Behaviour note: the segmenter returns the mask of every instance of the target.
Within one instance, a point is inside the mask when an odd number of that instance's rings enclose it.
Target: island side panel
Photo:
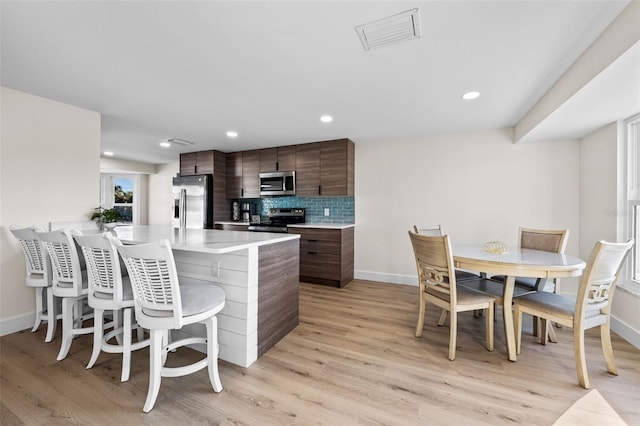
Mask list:
[[[219,358],[234,364],[244,367],[250,366],[258,357],[258,247],[246,249],[224,254],[214,254],[180,250],[174,250],[174,256],[180,279],[182,285],[192,282],[201,282],[211,283],[219,286],[224,290],[226,299],[224,309],[217,315],[218,319]],[[195,335],[204,335],[204,327],[197,324],[185,327],[180,332]],[[204,347],[195,349],[204,351]]]
[[[259,264],[258,273],[259,277],[258,300],[258,357],[262,355],[298,325],[299,321],[299,240],[287,241],[259,247]]]

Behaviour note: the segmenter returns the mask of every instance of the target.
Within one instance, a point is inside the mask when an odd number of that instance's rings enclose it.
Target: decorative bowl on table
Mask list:
[[[497,241],[492,241],[485,243],[483,246],[483,251],[492,254],[507,254],[508,252],[508,248],[504,243]]]

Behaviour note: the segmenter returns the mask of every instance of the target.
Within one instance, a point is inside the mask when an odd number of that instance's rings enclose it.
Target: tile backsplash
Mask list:
[[[350,223],[354,223],[355,219],[355,208],[354,197],[276,197],[256,199],[244,199],[240,202],[250,202],[257,206],[257,213],[258,211],[264,220],[267,216],[270,208],[289,208],[300,207],[306,209],[306,223],[313,223],[339,224]],[[329,209],[329,216],[324,216],[325,209]]]

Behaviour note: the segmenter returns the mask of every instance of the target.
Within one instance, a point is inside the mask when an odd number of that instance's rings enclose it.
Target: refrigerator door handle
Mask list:
[[[186,213],[186,204],[187,192],[184,188],[180,190],[179,207],[179,225],[180,229],[186,229],[186,220],[187,222]]]

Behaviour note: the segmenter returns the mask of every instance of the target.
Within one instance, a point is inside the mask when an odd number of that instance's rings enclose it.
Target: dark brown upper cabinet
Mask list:
[[[283,147],[260,149],[260,172],[291,171],[296,169],[296,145],[286,146]]]
[[[204,151],[180,154],[180,175],[183,176],[199,175],[204,174],[214,174],[214,153],[213,149],[208,151]]]
[[[227,154],[227,199],[250,198],[259,198],[259,181],[260,159],[260,154],[259,150],[236,152]]]
[[[355,151],[353,142],[347,138],[337,140],[296,145],[296,196],[354,196],[354,179]]]

